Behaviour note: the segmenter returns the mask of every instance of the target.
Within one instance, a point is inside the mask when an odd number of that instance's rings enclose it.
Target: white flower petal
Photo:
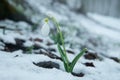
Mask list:
[[[41,34],[44,36],[48,36],[49,32],[50,32],[50,28],[48,24],[49,23],[45,23],[42,27],[41,30]]]

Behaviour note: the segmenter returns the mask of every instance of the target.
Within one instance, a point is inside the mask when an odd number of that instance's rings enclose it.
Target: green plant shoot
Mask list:
[[[53,17],[48,17],[47,20],[49,19],[52,20],[57,29],[58,34],[57,32],[58,36],[59,34],[59,39],[62,44],[61,46],[59,42],[57,42],[57,46],[62,59],[64,66],[64,67],[66,71],[67,72],[72,73],[73,70],[75,65],[79,59],[87,50],[85,47],[75,58],[74,58],[72,62],[70,62],[67,56],[66,51],[64,40],[63,35],[60,29],[60,26],[56,19]]]

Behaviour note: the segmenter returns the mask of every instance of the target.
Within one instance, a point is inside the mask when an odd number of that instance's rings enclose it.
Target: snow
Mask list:
[[[0,44],[0,48],[1,50],[4,49],[4,45],[5,46],[1,41]]]
[[[26,41],[24,44],[24,46],[29,47],[33,45],[33,42],[29,41]]]
[[[104,16],[96,14],[88,13],[88,16],[93,19],[95,19],[95,21],[97,21],[102,24],[104,25],[102,25],[98,24],[93,21],[89,20],[91,19],[87,19],[83,18],[81,21],[81,23],[85,28],[86,26],[86,30],[87,29],[93,33],[100,35],[101,35],[108,38],[108,42],[111,41],[115,43],[113,44],[118,44],[117,48],[116,45],[111,45],[112,47],[112,49],[108,51],[107,52],[105,55],[107,54],[109,56],[118,57],[119,59],[120,55],[120,51],[119,53],[120,49],[119,51],[120,45],[119,47],[120,40],[120,36],[119,38],[120,34],[120,31],[115,31],[118,30],[119,30],[120,22],[119,23],[120,19],[112,18],[113,17]],[[92,28],[89,28],[89,26],[92,26]],[[109,27],[104,27],[107,25]]]
[[[44,49],[52,48],[56,50],[56,52],[51,52],[54,54],[60,57],[60,55],[57,49],[57,45],[52,43],[54,43],[54,41],[48,36],[46,37],[41,35],[40,29],[38,28],[35,33],[30,32],[30,28],[31,26],[24,22],[15,22],[10,20],[6,20],[0,21],[0,26],[6,26],[10,28],[16,29],[16,27],[22,30],[20,32],[12,31],[8,31],[4,32],[7,34],[3,34],[1,29],[0,36],[0,80],[120,80],[120,63],[118,63],[108,57],[115,57],[119,59],[120,59],[120,36],[119,38],[120,32],[119,33],[120,27],[120,22],[119,24],[120,19],[118,19],[101,15],[89,13],[87,15],[88,17],[85,16],[80,14],[77,14],[69,9],[68,7],[62,4],[56,2],[54,5],[50,5],[52,1],[53,0],[48,0],[44,1],[40,0],[27,0],[32,6],[33,7],[40,12],[39,15],[33,15],[31,19],[37,22],[39,22],[35,20],[40,20],[45,17],[49,15],[47,14],[54,16],[62,26],[61,25],[61,30],[65,33],[66,49],[72,51],[76,54],[67,54],[68,57],[70,61],[72,61],[76,55],[80,52],[81,48],[85,46],[86,47],[90,50],[97,53],[102,59],[101,61],[97,59],[95,60],[87,60],[82,56],[78,61],[74,68],[74,72],[76,73],[80,73],[81,72],[85,74],[83,77],[77,77],[72,75],[72,74],[65,72],[65,70],[62,61],[55,59],[49,58],[48,56],[40,54],[35,54],[34,52],[36,51],[32,51],[32,54],[26,54],[21,50],[19,50],[12,52],[1,51],[5,49],[5,45],[3,42],[7,43],[16,44],[15,38],[16,40],[16,38],[25,40],[25,43],[23,44],[25,47],[29,47],[35,44],[39,45],[39,46],[43,47],[43,49],[36,50],[37,52],[41,51],[46,52],[46,50]],[[52,68],[54,69],[48,69],[40,67],[37,66],[32,63],[35,62],[41,62],[44,61],[50,61],[58,63],[60,65],[60,69]],[[91,62],[93,63],[95,67],[88,67],[83,64],[87,62]],[[33,40],[37,38],[40,39],[44,40],[42,42],[36,41]],[[50,42],[54,45],[47,45],[48,42]],[[33,39],[32,41],[29,39]],[[59,4],[59,7],[55,7],[58,6]]]
[[[81,24],[92,32],[103,36],[109,37],[115,40],[120,40],[120,36],[119,38],[120,32],[117,32],[110,29],[105,28],[100,25],[99,25],[92,21],[88,19],[82,19],[81,22]],[[91,27],[93,28],[88,28]]]
[[[46,79],[54,80],[56,79],[61,80],[65,79],[68,80],[78,79],[74,77],[67,73],[63,71],[58,70],[53,68],[54,69],[46,69],[38,67],[35,66],[35,64],[34,66],[32,62],[35,61],[33,62],[42,61],[51,60],[51,59],[42,55],[30,55],[26,54],[28,55],[22,54],[21,56],[17,57],[14,56],[17,54],[18,54],[18,52],[14,53],[16,52],[12,53],[7,53],[0,51],[0,62],[1,60],[0,66],[1,64],[0,69],[0,80],[9,80],[7,79],[12,80],[27,80],[25,79],[34,80],[32,79],[39,80],[48,80]],[[19,54],[21,54],[20,52],[19,50]]]
[[[97,14],[88,13],[87,15],[91,18],[107,26],[109,27],[107,28],[113,28],[120,31],[120,19],[115,18],[107,16],[105,16]]]
[[[120,39],[119,34],[120,36],[120,32],[112,30],[112,29],[107,28],[102,25],[98,24],[90,19],[84,16],[79,15],[75,15],[73,16],[78,18],[75,18],[75,21],[84,27],[89,31],[95,34],[101,35],[105,37],[111,38],[112,40],[119,41]],[[113,23],[114,24],[111,23],[113,25],[117,23],[118,24],[119,24],[119,20],[116,20],[116,23]],[[103,22],[107,24],[108,22],[109,21],[105,21]],[[113,20],[115,22],[114,19]],[[112,19],[111,21],[112,23]],[[92,17],[92,16],[91,15],[91,17]],[[97,16],[96,15],[96,17],[97,17]],[[98,18],[99,20],[99,17]],[[105,17],[105,19],[106,19],[106,18]],[[101,19],[101,21],[102,21],[102,20]],[[118,27],[119,29],[119,26]]]
[[[1,38],[4,42],[9,43],[11,43],[16,44],[15,39],[19,38],[20,39],[25,39],[25,36],[20,36],[22,35],[15,33],[17,34],[11,33],[8,34],[8,32],[6,36],[2,33],[0,33],[0,40]]]
[[[85,77],[81,78],[75,77],[70,74],[65,72],[66,71],[55,69],[56,68],[51,69],[47,69],[38,67],[34,65],[33,64],[32,62],[49,61],[49,60],[52,61],[56,62],[61,63],[60,61],[54,60],[42,55],[28,54],[22,54],[22,52],[21,51],[17,51],[13,53],[8,53],[0,51],[0,62],[1,60],[0,67],[0,80],[18,80],[27,80],[25,79],[34,80],[32,79],[41,80],[48,80],[46,79],[53,80],[71,80],[82,79],[89,80],[98,79],[96,80],[101,80],[101,77],[103,78],[102,80],[114,80],[112,79],[119,80],[120,78],[117,76],[120,76],[120,64],[116,63],[113,61],[105,58],[103,62],[95,61],[94,61],[96,68],[87,67],[89,68],[87,68],[83,65],[78,62],[76,66],[74,71],[78,72],[82,72],[86,73]],[[20,55],[17,57],[15,57],[15,55]],[[113,77],[109,77],[110,74]],[[62,64],[61,65],[62,67]]]

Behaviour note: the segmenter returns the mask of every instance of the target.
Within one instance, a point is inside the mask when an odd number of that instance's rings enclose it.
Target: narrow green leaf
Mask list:
[[[58,49],[62,59],[64,64],[65,70],[68,71],[68,62],[67,62],[65,57],[64,54],[64,53],[61,47],[60,48],[60,44],[58,44]]]
[[[66,60],[64,53],[64,52],[60,46],[60,44],[58,44],[58,49],[63,60],[67,63]]]
[[[86,48],[82,50],[73,60],[70,65],[70,72],[72,72],[75,65],[79,59],[85,52],[87,49]]]

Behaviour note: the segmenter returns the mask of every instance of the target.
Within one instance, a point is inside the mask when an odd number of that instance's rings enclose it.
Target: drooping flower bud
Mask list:
[[[41,29],[41,34],[44,36],[48,36],[48,35],[50,31],[50,26],[48,24],[48,20],[49,22],[48,18],[45,18],[44,23]]]

